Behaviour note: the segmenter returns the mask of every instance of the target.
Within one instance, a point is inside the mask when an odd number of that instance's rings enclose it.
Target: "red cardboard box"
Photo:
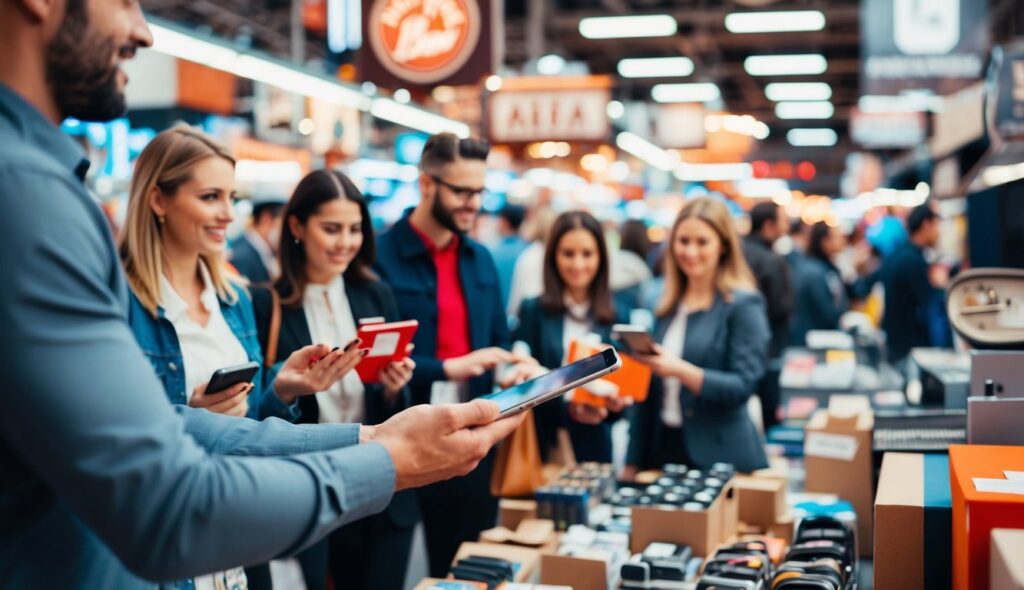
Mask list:
[[[969,445],[954,445],[949,448],[953,519],[953,590],[973,590],[989,588],[990,576],[990,536],[993,529],[1004,528],[1017,529],[1024,528],[1024,495],[1014,493],[979,491],[976,479],[1008,481],[1005,471],[1024,472],[1024,447]],[[1016,483],[1024,490],[1024,482]]]

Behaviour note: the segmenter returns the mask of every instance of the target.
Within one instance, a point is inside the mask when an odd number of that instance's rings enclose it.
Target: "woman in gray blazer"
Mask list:
[[[716,462],[727,462],[746,472],[768,466],[764,445],[746,410],[747,401],[765,370],[767,347],[770,337],[764,303],[745,260],[729,212],[721,202],[702,198],[687,203],[673,225],[666,263],[666,284],[657,312],[655,355],[638,355],[638,359],[650,366],[655,376],[647,400],[634,408],[624,479],[631,479],[639,469],[658,468],[670,462],[706,469]]]

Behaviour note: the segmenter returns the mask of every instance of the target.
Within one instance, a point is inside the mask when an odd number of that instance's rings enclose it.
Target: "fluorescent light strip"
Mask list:
[[[744,64],[745,71],[750,75],[759,76],[807,75],[815,75],[824,73],[827,69],[827,59],[821,54],[796,54],[789,55],[751,56],[745,59]]]
[[[339,105],[365,110],[369,107],[370,99],[357,90],[344,86],[333,80],[302,71],[269,59],[241,53],[218,43],[210,41],[151,22],[150,27],[154,37],[153,50],[230,73],[234,75],[272,85],[287,91]]]
[[[663,57],[661,58],[630,58],[619,61],[617,68],[619,74],[624,78],[667,77],[683,77],[691,75],[694,70],[694,63],[689,57]]]
[[[766,85],[765,92],[767,99],[774,101],[820,101],[829,100],[832,96],[832,89],[827,83],[817,82],[810,83],[771,83]]]
[[[402,104],[389,98],[376,98],[369,109],[372,116],[431,134],[450,132],[462,138],[467,138],[470,134],[470,128],[467,124],[452,120],[407,104]]]
[[[831,103],[826,101],[816,101],[812,102],[780,102],[776,104],[775,114],[778,119],[826,119],[830,118],[834,115],[835,109]]]
[[[861,96],[858,101],[858,109],[864,113],[896,113],[939,112],[942,108],[942,97],[914,94],[912,95],[896,95],[892,96],[882,95],[869,95]]]
[[[672,103],[676,102],[689,103],[699,103],[717,100],[721,96],[719,88],[714,83],[693,83],[691,84],[657,84],[652,89],[652,98],[658,103]]]
[[[650,165],[667,172],[673,171],[678,163],[678,155],[673,152],[669,152],[657,146],[643,138],[630,132],[621,132],[616,138],[616,145],[621,149]]]
[[[731,33],[762,33],[785,32],[819,31],[824,29],[826,22],[824,14],[819,11],[773,11],[771,12],[748,12],[728,14],[725,18],[725,28]]]
[[[787,134],[787,139],[790,144],[795,147],[827,147],[834,146],[838,141],[838,135],[834,130],[826,128],[811,129],[809,128],[798,128],[790,130]]]
[[[331,103],[371,112],[376,117],[429,133],[452,132],[461,137],[468,137],[471,133],[468,125],[410,105],[405,105],[386,98],[371,99],[359,90],[342,84],[330,78],[302,71],[292,66],[251,54],[241,53],[215,41],[200,38],[151,21],[150,26],[154,39],[153,49],[159,52],[280,88],[286,91]]]
[[[665,37],[675,35],[678,29],[676,19],[669,15],[645,15],[641,16],[599,17],[583,18],[579,24],[579,32],[585,39],[609,39],[651,37]]]
[[[695,164],[681,163],[674,169],[674,176],[681,181],[699,182],[704,181],[734,181],[752,178],[753,174],[751,163],[717,164]]]

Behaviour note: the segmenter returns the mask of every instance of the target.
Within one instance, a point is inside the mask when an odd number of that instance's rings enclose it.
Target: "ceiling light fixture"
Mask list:
[[[654,37],[665,37],[675,35],[678,30],[678,26],[675,18],[669,15],[644,15],[640,16],[592,17],[580,19],[579,32],[586,39],[608,39]]]
[[[820,82],[812,82],[808,83],[771,83],[765,86],[765,91],[766,97],[770,100],[778,102],[781,101],[820,101],[829,100],[832,96],[832,90],[829,84]]]
[[[701,103],[714,101],[721,97],[720,89],[714,83],[692,83],[688,84],[657,84],[652,89],[652,98],[658,103]]]
[[[780,102],[776,104],[775,112],[778,119],[829,119],[835,114],[835,108],[831,103],[826,101],[813,101],[811,102]]]
[[[624,78],[683,77],[691,75],[694,70],[694,63],[689,57],[678,57],[644,58],[629,58],[619,61],[617,68],[618,73]]]
[[[744,68],[747,73],[754,76],[816,75],[824,73],[827,69],[828,65],[826,58],[819,54],[795,54],[793,55],[768,55],[747,57],[744,62]]]
[[[830,147],[835,145],[838,141],[838,135],[834,130],[826,128],[797,128],[790,130],[787,134],[787,139],[790,144],[795,147]]]
[[[825,16],[821,11],[784,11],[732,13],[725,16],[725,28],[731,33],[763,33],[817,31],[824,29],[826,22]]]

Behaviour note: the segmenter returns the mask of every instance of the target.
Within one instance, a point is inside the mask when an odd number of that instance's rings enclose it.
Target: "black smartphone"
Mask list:
[[[617,324],[613,326],[612,336],[626,346],[630,352],[647,355],[654,354],[654,341],[646,329],[638,326],[626,324]]]
[[[210,379],[206,389],[206,394],[210,394],[220,392],[226,389],[243,382],[251,382],[253,378],[260,368],[259,362],[249,362],[243,364],[222,368],[214,372]]]
[[[565,393],[617,370],[621,367],[621,361],[614,349],[609,348],[601,352],[512,387],[483,397],[497,403],[500,408],[500,417],[506,417],[526,411],[530,408],[555,398]]]

